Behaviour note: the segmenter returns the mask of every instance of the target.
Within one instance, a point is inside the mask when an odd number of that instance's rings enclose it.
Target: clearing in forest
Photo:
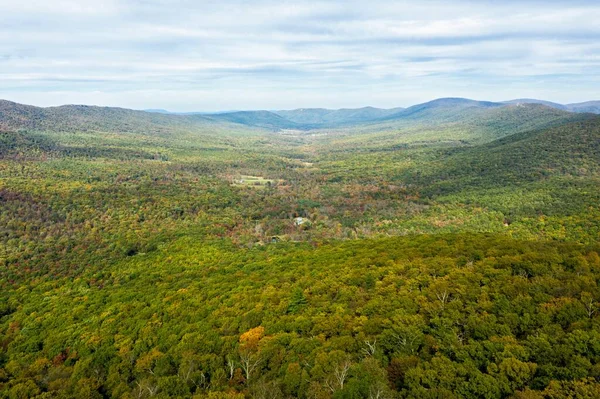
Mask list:
[[[260,176],[242,175],[233,179],[233,185],[240,186],[245,186],[258,187],[263,188],[269,186],[274,185],[279,181],[271,179],[266,179]]]

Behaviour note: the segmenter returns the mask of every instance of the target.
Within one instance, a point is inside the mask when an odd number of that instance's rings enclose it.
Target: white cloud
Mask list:
[[[117,1],[104,0],[100,1],[76,0],[23,0],[19,1],[9,0],[0,0],[0,13],[9,13],[13,15],[23,14],[28,17],[36,17],[42,15],[58,15],[63,17],[67,15],[81,16],[116,15],[121,9]]]
[[[44,105],[65,102],[95,102],[141,108],[156,107],[184,110],[313,106],[407,105],[444,94],[491,99],[521,97],[529,93],[552,94],[552,100],[568,102],[589,99],[600,89],[600,5],[595,2],[480,1],[416,2],[372,0],[302,2],[296,1],[170,1],[140,0],[118,1],[24,0],[20,2],[0,0],[0,97]]]

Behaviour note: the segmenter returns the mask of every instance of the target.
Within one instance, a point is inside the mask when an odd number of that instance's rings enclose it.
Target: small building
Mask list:
[[[310,224],[310,220],[306,218],[302,217],[298,217],[294,218],[294,225],[296,226],[300,226],[306,224]]]

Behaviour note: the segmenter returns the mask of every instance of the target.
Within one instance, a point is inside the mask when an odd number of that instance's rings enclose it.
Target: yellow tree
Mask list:
[[[246,381],[248,383],[251,375],[261,362],[262,360],[259,355],[259,344],[264,336],[264,327],[260,326],[249,330],[240,336],[240,344],[239,348],[241,365],[245,375]]]

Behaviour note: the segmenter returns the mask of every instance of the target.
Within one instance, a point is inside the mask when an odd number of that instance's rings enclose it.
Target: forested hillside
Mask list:
[[[239,249],[221,241],[207,242],[200,236],[191,235],[147,254],[138,254],[101,271],[85,271],[75,279],[41,281],[13,292],[2,312],[10,321],[4,328],[4,385],[9,395],[63,394],[75,397],[183,397],[210,391],[209,397],[236,397],[238,391],[253,397],[392,397],[395,391],[408,398],[439,397],[501,398],[514,394],[522,398],[565,397],[575,390],[593,399],[600,392],[598,383],[600,354],[596,297],[600,260],[597,247],[521,242],[506,238],[472,235],[370,240],[314,247],[304,244],[273,245],[249,250]]]
[[[430,179],[438,180],[442,172],[448,180],[447,186],[454,191],[461,191],[467,185],[494,187],[504,187],[516,184],[525,184],[555,177],[596,177],[600,175],[600,116],[583,121],[570,123],[547,129],[514,134],[482,146],[456,151],[456,154],[439,166]]]
[[[445,99],[402,110],[364,110],[288,112],[241,112],[212,115],[172,115],[112,108],[73,106],[40,108],[0,101],[0,398],[503,398],[540,399],[600,397],[600,117],[588,114],[576,114],[539,104],[506,104]]]
[[[554,108],[562,110],[580,113],[589,113],[600,114],[600,101],[591,101],[580,103],[564,104],[560,104],[552,102],[542,100],[530,99],[518,99],[514,100],[508,101],[504,103],[519,104],[542,104]]]
[[[77,105],[69,105],[44,108],[18,104],[0,99],[0,131],[18,131],[22,130],[31,131],[84,132],[137,133],[147,135],[163,135],[175,133],[182,133],[213,132],[225,129],[232,132],[241,127],[223,124],[201,115],[173,115],[154,113],[118,108]]]
[[[333,110],[318,108],[272,111],[242,111],[203,115],[204,117],[216,120],[233,122],[248,126],[265,128],[273,131],[294,129],[298,130],[357,131],[368,132],[419,126],[460,125],[468,125],[495,130],[497,134],[502,132],[509,133],[516,129],[523,131],[529,130],[567,118],[578,118],[572,113],[598,113],[594,107],[596,102],[566,105],[537,100],[514,100],[503,103],[471,100],[462,98],[443,98],[405,108],[382,109],[371,107]]]
[[[341,109],[337,110],[319,109],[302,109],[277,111],[276,113],[294,122],[313,126],[324,125],[330,127],[334,126],[347,125],[365,122],[381,119],[402,111],[402,108],[383,109],[371,107],[364,107],[356,109]]]

